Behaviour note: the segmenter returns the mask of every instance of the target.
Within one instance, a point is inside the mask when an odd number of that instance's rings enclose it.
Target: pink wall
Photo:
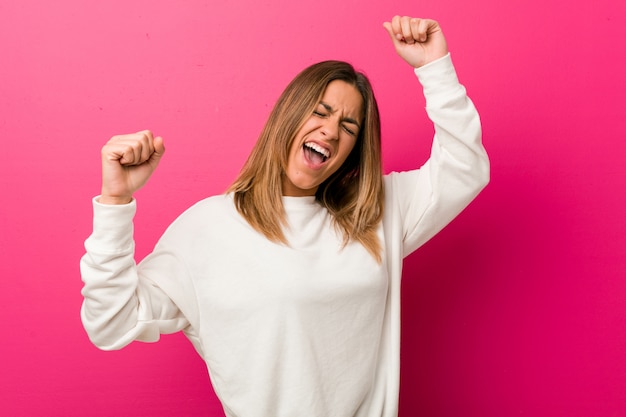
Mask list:
[[[319,0],[315,2],[112,0],[102,2],[7,0],[0,2],[0,333],[0,408],[2,415],[21,416],[206,416],[221,415],[202,363],[182,335],[167,336],[157,345],[135,344],[120,352],[104,353],[91,346],[80,325],[78,312],[81,301],[78,261],[91,226],[90,199],[99,189],[99,148],[113,134],[149,128],[167,139],[168,153],[152,182],[141,193],[137,228],[139,258],[146,254],[167,225],[189,204],[207,195],[221,192],[239,170],[276,96],[297,71],[315,61],[332,58],[350,60],[369,74],[377,91],[383,117],[386,170],[415,167],[425,159],[432,129],[422,113],[423,100],[409,69],[395,55],[380,24],[394,14],[433,16],[444,25],[459,74],[480,110],[493,167],[492,184],[453,224],[405,262],[401,416],[626,416],[626,168],[625,59],[626,15],[624,1],[608,0],[579,3],[557,0],[381,1],[363,8],[363,1]]]

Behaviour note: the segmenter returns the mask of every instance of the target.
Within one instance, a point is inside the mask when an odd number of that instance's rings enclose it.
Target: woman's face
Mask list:
[[[340,168],[354,147],[362,125],[362,113],[363,101],[357,89],[352,85],[340,80],[336,80],[329,83],[320,102],[299,131],[296,136],[291,146],[285,171],[282,180],[282,191],[284,196],[307,196],[314,195],[321,184]]]

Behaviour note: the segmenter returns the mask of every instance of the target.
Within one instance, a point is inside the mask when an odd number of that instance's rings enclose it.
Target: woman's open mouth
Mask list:
[[[310,162],[314,167],[318,167],[325,163],[329,159],[330,155],[330,151],[327,149],[313,142],[306,142],[303,146],[304,155],[308,162]]]

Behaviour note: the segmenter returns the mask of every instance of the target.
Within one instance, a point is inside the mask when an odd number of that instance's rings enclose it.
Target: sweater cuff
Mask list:
[[[93,220],[93,232],[90,238],[91,242],[102,248],[116,248],[124,250],[133,246],[133,219],[136,212],[136,200],[133,199],[130,203],[121,205],[112,205],[102,204],[97,201],[99,196],[93,198],[92,202],[94,215]]]
[[[443,99],[449,97],[451,91],[462,87],[459,82],[451,57],[450,52],[448,54],[419,68],[413,69],[423,87],[425,97],[427,101],[427,105],[437,102],[439,98]]]

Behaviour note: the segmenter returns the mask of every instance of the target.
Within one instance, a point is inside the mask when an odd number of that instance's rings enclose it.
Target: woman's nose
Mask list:
[[[337,140],[338,138],[339,127],[336,121],[331,118],[329,118],[325,120],[321,130],[324,135],[327,139],[332,140]]]

